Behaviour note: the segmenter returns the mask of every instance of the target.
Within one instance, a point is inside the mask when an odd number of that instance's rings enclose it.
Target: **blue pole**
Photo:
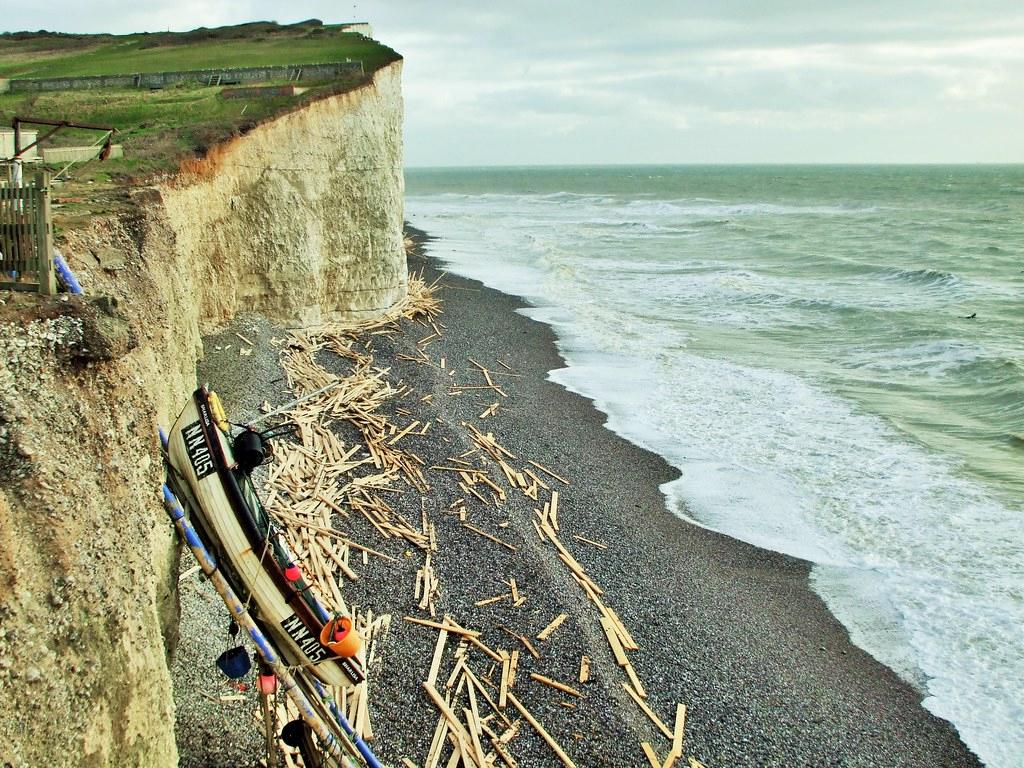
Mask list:
[[[341,746],[345,747],[348,752],[362,756],[372,768],[380,768],[379,764],[359,738],[360,746],[356,747],[343,726],[343,739],[337,738],[330,728],[316,712],[288,669],[279,658],[273,646],[252,619],[247,610],[218,568],[214,559],[200,539],[187,517],[180,503],[168,486],[164,484],[162,488],[165,506],[180,534],[196,558],[202,570],[221,596],[235,621],[246,629],[262,657],[273,670],[280,681],[285,692],[297,707],[303,719],[317,735],[323,748],[340,764],[351,766],[355,765],[349,756],[341,753]],[[324,691],[317,681],[317,691],[323,695]],[[166,437],[161,430],[161,440],[166,446]],[[340,716],[332,702],[331,707],[336,716]],[[368,752],[373,761],[366,757]]]
[[[54,263],[57,275],[61,282],[71,294],[83,294],[83,290],[60,252],[54,249]]]

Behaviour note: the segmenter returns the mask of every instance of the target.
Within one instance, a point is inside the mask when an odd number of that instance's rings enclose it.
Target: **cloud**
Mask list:
[[[326,21],[369,20],[377,37],[405,55],[407,159],[416,164],[459,162],[470,151],[475,162],[511,163],[558,162],[558,156],[586,162],[729,160],[756,147],[755,161],[785,160],[801,149],[788,138],[795,133],[833,161],[871,161],[901,146],[918,158],[926,147],[931,161],[992,158],[1024,160],[1024,143],[1006,138],[1024,134],[1024,10],[1018,1],[979,0],[954,3],[938,0],[863,0],[853,3],[811,3],[804,0],[646,0],[642,3],[522,0],[490,5],[468,0],[427,3],[416,0],[380,0],[341,5],[320,0],[283,5],[265,0],[171,3],[55,0],[47,4],[15,3],[1,23],[10,28],[61,27],[77,31],[182,29],[260,19],[294,21],[315,16]],[[927,137],[916,145],[906,138],[909,125]],[[942,126],[956,126],[959,137]]]

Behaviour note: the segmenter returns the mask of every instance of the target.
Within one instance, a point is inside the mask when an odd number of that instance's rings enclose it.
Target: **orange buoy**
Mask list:
[[[353,627],[351,618],[347,616],[340,616],[330,620],[324,626],[320,634],[320,643],[330,649],[338,655],[344,657],[354,657],[360,649],[360,640],[358,634]]]

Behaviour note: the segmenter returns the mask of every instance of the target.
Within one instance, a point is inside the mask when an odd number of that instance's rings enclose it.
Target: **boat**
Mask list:
[[[263,433],[230,425],[217,394],[203,385],[195,391],[167,435],[168,485],[181,502],[204,544],[213,554],[228,581],[289,666],[306,669],[326,685],[346,687],[356,685],[365,680],[365,648],[344,605],[329,613],[304,577],[277,523],[269,516],[256,491],[250,474],[264,457]]]

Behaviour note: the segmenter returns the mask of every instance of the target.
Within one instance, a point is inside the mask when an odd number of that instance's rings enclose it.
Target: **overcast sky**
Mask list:
[[[376,2],[189,0],[158,2],[115,0],[0,0],[2,30],[44,29],[79,32],[181,30],[256,20],[295,21],[315,17],[330,22],[357,20],[371,22],[376,37],[405,56],[406,160],[409,166],[518,164],[752,162],[1024,162],[1024,2],[1020,0],[890,0],[886,2],[687,0],[473,2],[460,0],[391,0]]]

